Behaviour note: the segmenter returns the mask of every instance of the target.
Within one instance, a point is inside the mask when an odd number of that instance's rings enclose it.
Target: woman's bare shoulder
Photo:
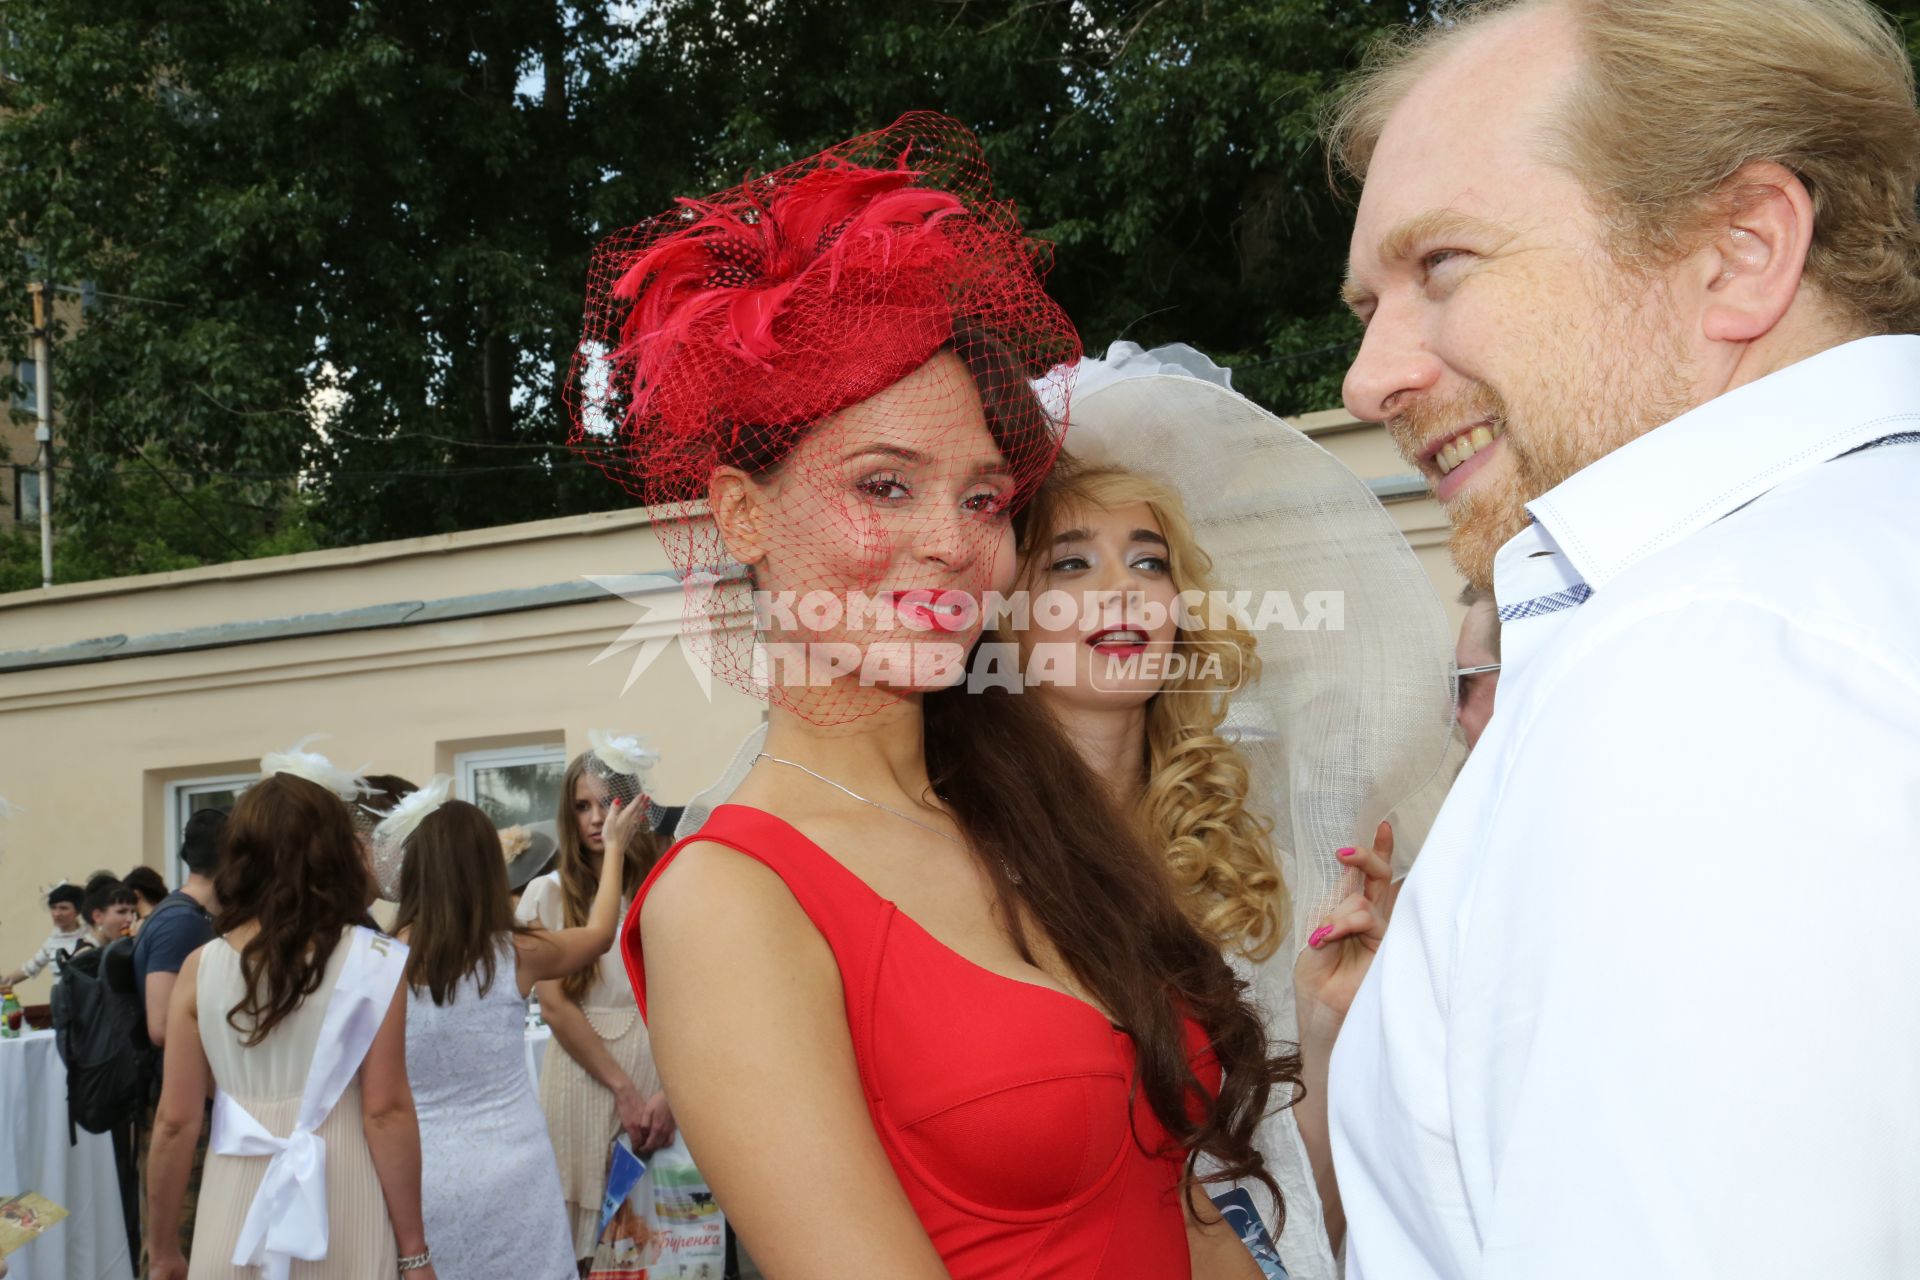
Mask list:
[[[726,844],[695,839],[677,848],[669,865],[659,872],[649,889],[642,910],[642,929],[653,930],[656,921],[697,916],[712,920],[717,912],[734,921],[743,916],[763,924],[808,925],[804,912],[781,876],[765,863]]]

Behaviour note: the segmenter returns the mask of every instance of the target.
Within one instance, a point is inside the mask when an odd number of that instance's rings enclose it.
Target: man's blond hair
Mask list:
[[[1861,333],[1920,332],[1920,121],[1911,60],[1890,20],[1866,0],[1489,0],[1397,34],[1378,45],[1329,106],[1323,128],[1333,162],[1362,182],[1387,119],[1418,78],[1478,26],[1514,11],[1555,5],[1571,16],[1586,62],[1563,102],[1556,159],[1582,181],[1611,230],[1615,256],[1626,264],[1663,265],[1696,248],[1703,223],[1744,198],[1729,182],[1749,161],[1773,161],[1797,174],[1812,196],[1815,213],[1806,277]]]

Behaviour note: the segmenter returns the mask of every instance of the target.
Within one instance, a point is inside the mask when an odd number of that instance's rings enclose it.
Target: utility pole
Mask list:
[[[36,396],[39,490],[39,509],[43,589],[52,588],[54,579],[51,510],[53,479],[52,407],[49,326],[46,286],[40,281],[29,285],[32,301],[33,323],[32,336],[36,378]]]

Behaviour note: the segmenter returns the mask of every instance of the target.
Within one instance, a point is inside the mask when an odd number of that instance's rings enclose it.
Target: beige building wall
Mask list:
[[[260,756],[316,731],[332,735],[320,747],[338,763],[422,780],[452,769],[460,752],[562,743],[569,756],[584,749],[589,728],[641,733],[665,754],[655,780],[663,802],[680,803],[720,773],[737,742],[763,714],[758,704],[717,683],[708,693],[678,641],[680,589],[662,584],[629,600],[587,584],[585,575],[657,574],[669,568],[642,512],[619,512],[0,595],[0,794],[25,811],[0,825],[0,969],[18,966],[47,932],[41,887],[146,862],[173,879],[171,784],[254,772]],[[1445,515],[1411,481],[1383,431],[1334,411],[1304,417],[1301,428],[1378,488],[1457,623],[1460,580],[1445,553]],[[625,689],[640,644],[665,650]],[[21,993],[28,1002],[44,1001],[50,983],[44,974]],[[635,647],[602,657],[620,639]]]
[[[584,749],[589,728],[641,734],[664,753],[654,781],[663,803],[681,802],[720,773],[736,744],[762,716],[760,705],[716,683],[709,697],[678,644],[681,591],[667,583],[628,600],[585,582],[583,575],[634,575],[666,571],[666,561],[641,512],[572,518],[0,596],[0,794],[25,811],[0,825],[0,967],[14,968],[31,955],[48,929],[39,891],[48,883],[148,863],[173,880],[168,784],[255,771],[260,756],[316,731],[332,735],[320,748],[337,763],[424,780],[452,768],[459,752],[563,743],[569,756]],[[77,653],[89,657],[135,648],[179,650],[19,669],[69,646],[99,641]],[[496,612],[405,623],[449,599]],[[640,642],[666,650],[625,690]],[[288,634],[216,647],[265,622]],[[21,992],[27,1002],[44,1001],[51,984],[44,974]],[[622,637],[636,644],[622,654],[599,656]],[[569,594],[578,600],[528,607],[526,602]]]

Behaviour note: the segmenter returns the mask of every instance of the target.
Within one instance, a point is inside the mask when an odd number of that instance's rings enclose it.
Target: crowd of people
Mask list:
[[[1383,49],[1342,91],[1327,125],[1330,152],[1359,186],[1346,296],[1366,330],[1344,388],[1354,416],[1382,423],[1448,512],[1467,623],[1451,635],[1416,557],[1367,488],[1195,351],[1116,346],[1089,360],[971,134],[927,113],[674,208],[601,246],[567,395],[578,442],[643,504],[687,585],[688,640],[715,674],[768,703],[725,775],[671,818],[647,796],[648,752],[604,734],[566,770],[549,873],[439,779],[355,778],[304,748],[275,755],[229,813],[194,820],[181,891],[103,881],[49,900],[56,933],[34,960],[132,941],[148,1040],[165,1050],[144,1173],[152,1277],[570,1276],[594,1271],[610,1141],[685,1146],[757,1266],[779,1280],[1439,1278],[1912,1274],[1920,1259],[1913,1181],[1920,1032],[1904,906],[1920,889],[1913,796],[1920,795],[1920,337],[1920,117],[1906,48],[1866,0],[1521,0],[1473,7]],[[520,1062],[529,994],[554,1032],[537,1091]],[[1808,957],[1808,932],[1850,950],[1843,980]],[[1456,729],[1471,751],[1455,779],[1438,773]],[[377,895],[398,904],[390,935],[369,921]]]
[[[355,776],[303,746],[270,755],[232,810],[204,808],[188,819],[178,853],[186,879],[172,894],[149,868],[53,888],[45,900],[55,931],[7,985],[56,967],[55,1026],[80,974],[115,973],[110,959],[88,969],[85,954],[124,955],[116,994],[128,1009],[137,1087],[113,1095],[121,1114],[82,1123],[111,1135],[120,1165],[129,1244],[144,1276],[306,1274],[304,1259],[327,1259],[334,1275],[386,1274],[427,1250],[429,1228],[445,1275],[494,1274],[502,1258],[522,1259],[530,1276],[584,1273],[595,1253],[609,1142],[622,1133],[642,1155],[671,1142],[674,1122],[654,1079],[645,1033],[623,972],[606,966],[618,919],[679,811],[654,805],[644,791],[645,753],[589,752],[571,762],[555,817],[556,841],[519,827],[501,832],[438,777],[423,790],[397,775]],[[537,984],[553,1039],[537,1096],[527,1073],[527,1003]],[[371,913],[380,898],[392,903],[391,933],[380,933]],[[349,994],[362,1001],[356,1022],[342,1026]],[[70,1062],[69,1094],[90,1089]],[[397,958],[363,975],[371,952]]]

